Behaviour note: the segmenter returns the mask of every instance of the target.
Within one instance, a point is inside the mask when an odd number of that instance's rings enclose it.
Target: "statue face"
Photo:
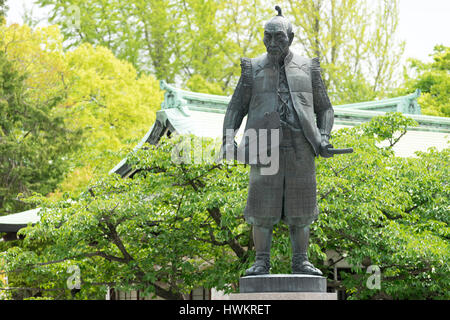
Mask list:
[[[288,52],[290,44],[292,43],[292,37],[290,38],[287,33],[286,27],[283,23],[276,21],[271,21],[265,25],[264,37],[263,41],[266,47],[268,54],[273,57],[280,57],[284,55]]]

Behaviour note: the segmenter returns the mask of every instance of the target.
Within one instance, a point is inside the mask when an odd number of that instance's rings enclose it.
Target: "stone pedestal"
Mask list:
[[[291,292],[287,293],[279,292],[267,292],[263,293],[244,293],[232,294],[225,296],[220,300],[337,300],[337,293],[321,293],[315,292],[311,293],[307,292]]]
[[[290,274],[270,274],[266,275],[252,276],[241,277],[239,283],[239,293],[252,293],[275,292],[319,292],[323,293],[326,292],[326,278],[321,276]]]
[[[251,276],[241,277],[239,283],[240,293],[223,296],[222,299],[231,300],[337,300],[337,293],[326,293],[326,278],[320,276],[293,274],[268,274],[270,275]]]

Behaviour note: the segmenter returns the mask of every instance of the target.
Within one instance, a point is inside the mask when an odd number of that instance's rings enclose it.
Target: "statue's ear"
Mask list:
[[[294,34],[295,33],[291,32],[288,37],[289,37],[289,45],[291,45],[293,41],[294,35]]]

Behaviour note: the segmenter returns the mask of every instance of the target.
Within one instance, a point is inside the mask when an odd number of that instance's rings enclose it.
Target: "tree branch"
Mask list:
[[[223,226],[221,226],[221,214],[219,209],[217,208],[213,208],[211,209],[207,209],[208,212],[215,222],[216,224],[221,230],[225,231],[229,234],[230,238],[229,242],[228,243],[235,254],[242,260],[243,260],[247,257],[247,253],[245,249],[240,245],[233,235],[231,231],[227,228]]]

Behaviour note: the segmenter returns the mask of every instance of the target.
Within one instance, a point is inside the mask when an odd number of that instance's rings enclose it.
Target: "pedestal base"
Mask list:
[[[222,297],[222,300],[337,300],[337,293],[333,293],[309,292],[289,292],[285,293],[279,292],[267,292],[263,293],[244,293],[232,294]]]
[[[261,293],[268,292],[272,293],[276,292],[281,293],[306,293],[326,293],[326,278],[321,276],[289,274],[269,274],[267,275],[251,276],[241,277],[239,283],[239,291],[241,294],[246,293]]]
[[[337,293],[326,293],[326,278],[321,276],[289,274],[268,274],[270,275],[251,276],[241,277],[239,281],[240,293],[225,295],[217,295],[212,298],[214,300],[337,300]]]

